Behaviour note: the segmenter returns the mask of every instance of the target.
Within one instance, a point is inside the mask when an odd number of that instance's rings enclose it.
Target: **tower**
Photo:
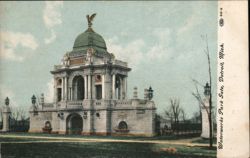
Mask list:
[[[201,106],[202,122],[202,130],[201,137],[204,138],[209,138],[209,108],[210,104],[209,106],[210,92],[211,88],[209,84],[207,82],[204,88],[204,94],[205,98],[203,100],[203,105],[199,105]]]

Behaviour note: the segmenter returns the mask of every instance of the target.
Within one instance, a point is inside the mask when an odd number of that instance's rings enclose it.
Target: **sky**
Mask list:
[[[72,2],[68,1],[64,2],[57,2],[51,1],[47,2],[0,2],[0,106],[4,104],[4,98],[9,97],[11,106],[16,107],[27,107],[31,106],[31,96],[34,94],[38,96],[43,92],[46,96],[45,101],[50,102],[53,97],[53,84],[51,71],[54,65],[60,64],[62,58],[65,53],[72,50],[73,44],[76,37],[87,29],[87,25],[86,14],[98,13],[93,22],[93,29],[105,39],[108,51],[115,54],[116,58],[127,62],[132,69],[128,76],[128,96],[132,99],[133,87],[138,86],[139,97],[143,98],[144,89],[152,86],[154,93],[154,99],[158,113],[162,113],[170,104],[170,98],[179,98],[181,107],[186,111],[188,117],[192,116],[194,112],[198,111],[199,107],[197,100],[191,94],[196,90],[192,78],[205,85],[208,80],[208,67],[207,60],[204,50],[206,46],[202,36],[207,35],[208,43],[211,59],[213,86],[216,87],[217,41],[217,1],[195,1],[191,2],[183,1],[179,2],[175,1],[141,2],[136,1],[122,2],[107,1],[99,2],[82,1]],[[216,105],[216,89],[213,87],[214,102]],[[203,87],[199,86],[201,92],[203,92]]]

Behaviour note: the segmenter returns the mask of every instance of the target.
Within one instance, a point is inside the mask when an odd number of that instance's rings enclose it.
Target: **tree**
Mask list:
[[[165,113],[166,117],[170,119],[171,123],[173,123],[178,124],[180,119],[182,119],[182,121],[185,121],[186,119],[186,115],[184,110],[180,105],[180,100],[175,98],[170,98],[170,107],[169,105],[168,109],[165,110]]]
[[[19,121],[24,122],[27,118],[27,114],[26,110],[22,107],[14,107],[16,108],[11,108],[11,118],[14,120],[15,124]]]
[[[194,112],[192,118],[191,119],[193,123],[201,123],[201,111],[197,112]]]
[[[203,100],[202,99],[198,89],[197,84],[199,84],[199,82],[195,80],[193,80],[195,84],[196,92],[192,93],[193,96],[197,99],[201,106],[203,106],[205,108],[208,115],[209,125],[209,146],[211,149],[213,145],[212,126],[212,78],[211,69],[210,54],[208,45],[207,34],[206,36],[202,36],[204,41],[205,41],[206,47],[204,50],[205,55],[206,54],[208,65],[209,84],[210,88],[208,93],[209,97],[209,108],[207,109]]]
[[[186,112],[181,108],[180,114],[183,121],[184,122],[186,122]]]

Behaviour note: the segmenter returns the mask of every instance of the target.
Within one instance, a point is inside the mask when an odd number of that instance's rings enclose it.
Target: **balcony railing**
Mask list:
[[[119,105],[121,106],[126,105],[131,105],[132,103],[132,101],[130,100],[117,100],[116,103],[116,105],[120,106]]]
[[[117,65],[118,65],[122,66],[127,67],[127,62],[124,62],[120,60],[114,60],[114,64]]]
[[[82,108],[83,104],[83,101],[81,100],[75,100],[73,101],[67,101],[67,108]]]

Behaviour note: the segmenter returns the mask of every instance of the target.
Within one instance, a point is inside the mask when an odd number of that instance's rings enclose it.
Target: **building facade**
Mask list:
[[[96,33],[91,27],[93,18],[91,19],[88,18],[89,25],[86,31],[77,36],[74,43],[72,51],[65,53],[61,65],[55,65],[51,72],[54,78],[54,103],[45,103],[43,94],[38,104],[34,95],[32,99],[32,105],[30,111],[30,127],[29,132],[49,132],[63,134],[104,135],[135,135],[152,136],[155,132],[155,114],[156,108],[152,98],[152,89],[145,89],[144,93],[145,95],[144,99],[139,99],[137,95],[137,89],[135,86],[132,99],[127,99],[127,81],[128,73],[131,69],[127,65],[127,63],[116,59],[114,55],[108,52],[103,37]]]

